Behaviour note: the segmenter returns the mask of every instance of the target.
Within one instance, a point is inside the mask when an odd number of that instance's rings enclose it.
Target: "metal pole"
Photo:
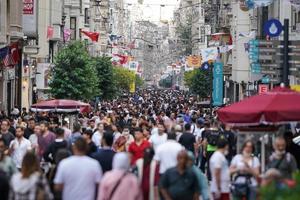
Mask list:
[[[210,113],[212,118],[212,114],[213,112],[212,113],[213,101],[213,63],[211,63],[210,66]]]
[[[288,79],[289,73],[289,55],[288,57],[289,50],[289,46],[288,48],[289,42],[289,19],[284,19],[284,39],[283,60],[283,71],[282,82],[286,85],[284,86],[289,86],[289,77]]]

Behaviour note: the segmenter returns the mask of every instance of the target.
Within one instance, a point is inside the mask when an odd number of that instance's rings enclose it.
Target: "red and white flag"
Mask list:
[[[19,54],[18,43],[12,43],[9,47],[9,49],[4,59],[3,60],[3,65],[7,67],[16,65],[18,63],[20,59]]]
[[[88,37],[94,42],[98,42],[99,37],[99,33],[95,32],[83,31],[82,29],[81,32],[82,33]]]

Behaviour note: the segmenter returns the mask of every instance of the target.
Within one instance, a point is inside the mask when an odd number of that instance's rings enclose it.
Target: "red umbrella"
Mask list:
[[[31,110],[35,112],[45,111],[48,112],[62,112],[66,113],[77,112],[88,112],[90,109],[90,105],[79,101],[62,99],[54,99],[56,100],[51,100],[45,101],[35,104],[31,106]]]
[[[253,96],[236,103],[220,109],[217,111],[218,117],[221,122],[238,126],[244,126],[264,124],[281,124],[291,122],[295,122],[300,121],[300,93],[289,89],[281,87],[277,87],[270,91],[260,95]]]

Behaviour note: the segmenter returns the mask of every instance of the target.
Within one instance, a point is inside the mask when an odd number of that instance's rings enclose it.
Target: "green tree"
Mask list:
[[[130,89],[130,84],[135,81],[135,73],[132,71],[131,71],[128,69],[120,67],[114,67],[114,78],[116,82],[116,84],[119,89],[128,90]]]
[[[209,96],[210,96],[211,86],[211,75],[209,70],[205,70],[195,69],[194,70],[186,72],[184,75],[184,81],[186,86],[189,87],[190,91],[195,94],[199,95],[201,98],[205,98]]]
[[[97,83],[98,85],[96,70],[87,51],[82,43],[78,42],[75,42],[70,44],[60,51],[55,58],[54,66],[51,73],[50,92],[53,97],[61,99],[89,100],[98,94]]]
[[[136,87],[140,87],[143,86],[144,82],[144,81],[140,76],[136,75],[135,76]]]
[[[111,99],[115,97],[117,93],[117,91],[116,80],[114,76],[114,71],[113,66],[111,62],[111,58],[109,57],[97,57],[93,59],[97,71],[98,81],[98,88],[100,91],[100,97],[103,99]]]

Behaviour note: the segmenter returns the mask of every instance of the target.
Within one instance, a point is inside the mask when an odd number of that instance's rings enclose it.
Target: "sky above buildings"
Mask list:
[[[148,20],[154,22],[158,22],[161,20],[168,20],[172,19],[174,10],[179,3],[179,0],[139,0],[143,2],[143,4],[139,4],[139,6],[142,10],[141,14],[140,15],[141,19],[146,20]],[[126,1],[127,4],[132,4],[136,5],[138,4],[138,0],[127,0]]]

